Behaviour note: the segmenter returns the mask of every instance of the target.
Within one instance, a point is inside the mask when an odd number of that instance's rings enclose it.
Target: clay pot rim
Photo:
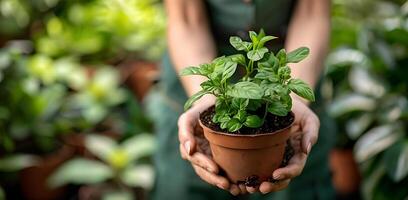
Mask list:
[[[254,134],[236,134],[228,133],[224,132],[216,131],[203,124],[200,118],[199,119],[199,123],[201,127],[211,130],[210,133],[222,135],[234,137],[237,137],[252,138],[265,136],[277,134],[283,132],[292,127],[296,119],[296,118],[295,114],[291,111],[288,113],[291,114],[293,117],[293,121],[286,127],[275,131],[270,133]],[[201,116],[201,113],[200,114]]]

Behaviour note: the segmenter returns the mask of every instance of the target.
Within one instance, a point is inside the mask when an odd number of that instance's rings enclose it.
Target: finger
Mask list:
[[[179,118],[178,123],[178,129],[179,129],[178,133],[180,144],[182,144],[188,154],[191,155],[194,151],[195,153],[196,146],[196,142],[194,136],[194,128],[196,124],[196,119],[193,119],[193,117],[187,113],[183,113]]]
[[[302,142],[302,151],[307,154],[310,153],[311,148],[317,141],[318,137],[318,133],[320,125],[320,122],[316,115],[310,111],[310,115],[309,113],[305,120],[302,120],[302,123],[301,123],[303,135]]]
[[[239,192],[241,191],[239,187],[237,185],[233,184],[232,184],[230,188],[230,190],[229,190],[232,195],[236,196],[241,193]]]
[[[273,173],[273,178],[277,180],[290,179],[300,175],[305,165],[307,159],[307,155],[303,153],[298,153],[294,155],[286,167],[276,169]]]
[[[204,169],[196,165],[192,165],[196,173],[201,179],[210,184],[216,186],[221,189],[228,191],[229,191],[230,187],[230,183],[229,182],[225,177],[219,176]]]
[[[252,194],[253,193],[257,192],[259,187],[259,186],[252,187],[248,186],[246,186],[246,190],[250,193]]]
[[[240,193],[243,194],[247,194],[248,192],[245,185],[243,184],[239,184],[238,186],[241,191]]]
[[[185,149],[180,143],[180,151],[183,158],[188,160],[189,161],[194,165],[197,165],[202,168],[205,169],[210,172],[217,174],[219,171],[219,169],[217,165],[212,159],[205,155],[199,152],[195,152],[194,154],[190,155],[188,155]]]
[[[282,180],[276,183],[264,182],[259,186],[259,191],[263,194],[269,193],[271,192],[275,192],[281,190],[285,188],[289,185],[290,181],[290,179],[285,179],[287,180]]]

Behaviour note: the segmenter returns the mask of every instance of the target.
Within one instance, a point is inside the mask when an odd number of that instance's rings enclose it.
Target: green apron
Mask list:
[[[160,82],[157,87],[150,94],[146,101],[148,112],[155,121],[155,132],[158,138],[158,149],[154,156],[156,175],[155,185],[150,197],[154,200],[205,200],[210,199],[214,200],[235,199],[229,193],[208,184],[201,180],[195,173],[189,162],[185,161],[180,157],[179,148],[177,123],[178,117],[183,111],[183,105],[187,98],[182,86],[167,54],[165,54],[162,63],[162,72]],[[247,33],[249,29],[257,31],[262,27],[267,34],[280,37],[270,48],[275,49],[283,47],[286,31],[295,2],[290,0],[256,0],[252,2],[248,0],[241,1],[231,0],[207,0],[207,6],[211,27],[219,54],[230,54],[234,52],[228,43],[230,36],[235,35],[248,39]],[[328,153],[334,143],[335,129],[334,123],[325,113],[318,97],[312,107],[319,116],[321,121],[320,135],[317,144],[313,147],[303,172],[300,176],[292,180],[288,188],[283,191],[266,195],[255,194],[243,196],[237,199],[261,200],[272,199],[334,199],[334,191],[331,184],[331,178],[328,166]]]

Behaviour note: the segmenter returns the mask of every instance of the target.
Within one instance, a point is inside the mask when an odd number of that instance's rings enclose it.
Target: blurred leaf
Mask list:
[[[354,150],[355,157],[357,162],[361,163],[369,159],[388,148],[402,137],[403,137],[403,132],[399,128],[399,124],[387,124],[389,125],[384,125],[376,127],[371,129],[367,132],[357,141],[355,145]]]
[[[362,194],[365,200],[366,199],[373,199],[373,197],[374,191],[378,184],[381,184],[380,179],[386,174],[385,167],[383,164],[379,164],[374,170],[375,171],[371,173],[364,178],[364,183],[362,187]]]
[[[367,97],[366,96],[354,93],[335,98],[332,103],[329,107],[329,112],[332,116],[337,117],[355,111],[371,111],[375,109],[376,107],[376,102],[373,98]]]
[[[109,160],[109,156],[116,150],[117,146],[115,141],[108,137],[100,135],[93,134],[91,135],[87,135],[85,141],[86,148],[93,154],[99,158],[107,162]]]
[[[370,61],[364,53],[358,50],[347,48],[341,48],[336,50],[335,50],[331,53],[329,55],[327,59],[326,64],[328,66],[326,70],[326,74],[329,74],[335,72],[339,67],[350,66],[359,66],[367,68],[367,67],[371,65]]]
[[[378,120],[383,123],[394,122],[402,117],[404,110],[408,108],[408,102],[407,97],[396,95],[389,94],[383,101],[384,103],[381,104],[379,111],[381,114]]]
[[[156,146],[155,138],[150,134],[139,134],[127,139],[121,144],[121,149],[122,147],[124,151],[126,151],[129,156],[129,159],[133,161],[138,159],[144,156],[150,155],[155,150]]]
[[[345,127],[347,133],[350,138],[351,139],[355,140],[356,139],[371,125],[374,120],[374,117],[372,113],[365,113],[357,117],[349,119],[346,123]]]
[[[122,169],[129,164],[130,160],[128,152],[124,150],[121,148],[117,148],[110,154],[107,161],[110,165],[116,169]]]
[[[382,60],[385,63],[388,68],[394,68],[396,64],[396,61],[393,53],[389,45],[385,42],[379,39],[377,39],[374,44],[374,50],[377,54]]]
[[[131,192],[127,191],[108,191],[102,195],[102,200],[135,200],[135,198]]]
[[[384,95],[386,91],[385,87],[384,86],[385,84],[379,79],[370,74],[368,70],[364,68],[354,66],[349,73],[349,79],[350,85],[353,89],[355,92],[375,97],[380,97]]]
[[[21,170],[25,168],[30,167],[35,165],[40,161],[38,157],[33,155],[23,154],[14,154],[16,155],[12,155],[4,157],[0,159],[0,171],[7,172],[13,172]]]
[[[113,177],[113,171],[106,165],[102,163],[97,161],[80,158],[75,158],[66,162],[54,172],[48,181],[49,185],[53,187],[57,187],[71,183],[74,184],[91,184],[100,183],[105,181]]]
[[[151,189],[153,185],[154,179],[154,171],[151,165],[136,165],[136,166],[132,166],[127,168],[121,175],[120,177],[123,182],[127,185],[133,187],[141,187],[145,189]]]
[[[384,161],[387,172],[390,177],[396,182],[398,182],[407,177],[408,173],[408,141],[400,141],[388,148],[384,155]]]

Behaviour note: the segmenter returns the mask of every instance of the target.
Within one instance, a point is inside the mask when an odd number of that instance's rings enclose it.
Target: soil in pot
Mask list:
[[[204,134],[210,145],[212,154],[215,161],[225,172],[226,176],[234,183],[243,183],[248,186],[256,186],[263,181],[277,182],[271,178],[272,172],[279,167],[286,166],[288,162],[294,153],[293,149],[290,145],[289,139],[299,126],[292,126],[294,119],[293,113],[283,116],[278,116],[268,113],[264,125],[258,129],[248,128],[243,128],[238,131],[232,133],[221,129],[218,124],[212,123],[212,118],[214,114],[214,107],[212,107],[200,114],[200,123],[204,130]]]
[[[239,130],[235,132],[229,132],[226,130],[221,129],[221,127],[217,124],[213,122],[212,123],[212,119],[215,114],[215,107],[211,107],[202,113],[201,112],[200,119],[203,124],[209,128],[214,131],[228,133],[233,134],[254,135],[259,134],[272,133],[276,131],[281,130],[288,127],[293,123],[294,119],[294,115],[290,113],[288,115],[284,116],[280,116],[274,115],[268,112],[268,113],[265,119],[265,122],[262,127],[258,128],[252,128],[244,127]],[[253,113],[256,114],[260,114],[257,116],[261,116],[264,114],[262,113]]]

